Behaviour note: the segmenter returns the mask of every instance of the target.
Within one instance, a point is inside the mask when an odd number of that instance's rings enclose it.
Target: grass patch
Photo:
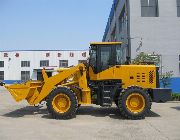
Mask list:
[[[172,96],[172,100],[175,101],[180,101],[180,93],[173,93]]]

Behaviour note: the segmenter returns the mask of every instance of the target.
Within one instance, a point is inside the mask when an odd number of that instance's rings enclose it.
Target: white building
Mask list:
[[[52,71],[57,69],[60,67],[66,67],[76,65],[81,62],[87,60],[89,54],[87,50],[82,51],[68,50],[69,51],[55,50],[56,51],[50,50],[24,50],[22,51],[0,51],[0,80],[5,82],[6,83],[10,84],[15,82],[26,81],[30,79],[35,80],[41,80],[42,78],[41,71],[44,67],[45,68],[49,71],[48,74],[49,76],[53,75]]]
[[[129,56],[133,59],[141,52],[144,52],[150,54],[156,53],[162,55],[161,59],[162,63],[161,64],[163,68],[163,72],[169,71],[173,71],[172,86],[174,92],[180,92],[180,0],[114,0],[113,4],[108,21],[106,29],[104,34],[103,41],[121,41],[125,44],[121,45],[124,50],[124,57]]]

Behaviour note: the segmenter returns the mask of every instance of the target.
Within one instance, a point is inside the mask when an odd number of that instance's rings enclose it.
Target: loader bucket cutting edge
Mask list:
[[[4,86],[10,93],[17,102],[19,102],[25,99],[27,99],[31,98],[34,94],[35,93],[34,91],[38,89],[36,88],[41,88],[42,86],[42,82],[40,81],[29,81],[26,83],[22,84],[18,84],[8,85],[8,86],[6,85]]]

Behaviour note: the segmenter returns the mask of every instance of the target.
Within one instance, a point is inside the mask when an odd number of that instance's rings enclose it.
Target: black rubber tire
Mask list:
[[[82,91],[78,86],[72,85],[71,87],[70,85],[70,90],[71,88],[72,92],[76,93],[76,97],[77,95],[76,91],[78,91],[78,92],[80,95],[81,100],[80,98],[81,102],[82,100]],[[81,105],[82,104],[78,104],[78,110],[79,108]]]
[[[118,100],[115,100],[114,102],[117,107],[118,107]]]
[[[146,90],[143,90],[143,88],[136,86],[131,86],[133,87],[129,87],[120,94],[118,102],[118,106],[120,110],[121,115],[127,119],[135,120],[144,119],[146,115],[150,112],[151,106],[152,105],[150,96],[149,95]],[[133,94],[131,93],[138,93],[142,95],[144,97],[145,101],[145,106],[143,110],[143,111],[140,112],[135,114],[135,113],[129,111],[127,107],[126,106],[126,101],[129,95]]]
[[[76,97],[74,93],[69,89],[65,87],[58,87],[54,89],[47,98],[47,109],[50,114],[51,114],[52,118],[57,119],[70,119],[74,117],[75,117],[78,105],[78,102]],[[52,105],[53,98],[60,93],[67,95],[70,99],[71,103],[71,105],[68,111],[64,113],[60,113],[55,111]]]

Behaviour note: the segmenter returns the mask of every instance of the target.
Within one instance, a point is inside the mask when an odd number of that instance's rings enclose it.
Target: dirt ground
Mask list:
[[[143,120],[123,120],[119,114],[119,110],[115,106],[111,108],[103,108],[95,105],[91,106],[83,106],[79,108],[76,118],[69,120],[57,120],[51,119],[51,116],[49,116],[45,106],[40,107],[38,108],[30,106],[25,102],[16,103],[8,92],[4,88],[0,87],[0,140],[57,140],[70,139],[77,140],[75,139],[93,140],[95,139],[100,140],[104,140],[108,139],[113,140],[124,140],[128,139],[133,140],[180,140],[180,102],[157,103],[153,103],[152,108],[152,113]]]

